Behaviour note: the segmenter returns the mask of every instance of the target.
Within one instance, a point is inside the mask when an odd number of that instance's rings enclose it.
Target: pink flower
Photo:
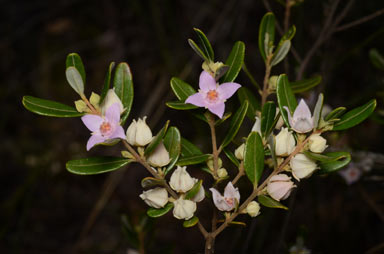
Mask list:
[[[288,198],[293,188],[296,187],[292,181],[291,182],[291,177],[290,177],[285,174],[279,174],[272,176],[269,181],[267,187],[267,191],[270,196],[274,199],[278,201]]]
[[[93,132],[87,143],[87,151],[97,144],[102,143],[108,140],[118,138],[125,139],[125,135],[122,126],[120,126],[120,107],[118,103],[114,103],[106,109],[105,116],[101,116],[92,114],[85,115],[81,118],[86,127]]]
[[[186,99],[185,103],[189,103],[195,105],[199,107],[204,107],[220,118],[222,117],[224,113],[225,106],[224,102],[234,94],[241,86],[240,84],[231,82],[219,85],[213,77],[207,72],[203,71],[200,76],[199,83],[199,92],[190,96]]]
[[[302,99],[299,104],[296,108],[292,117],[290,111],[285,105],[284,107],[288,113],[289,123],[290,124],[292,129],[298,133],[306,133],[312,130],[314,127],[313,117],[312,116],[308,106],[303,99]]]
[[[234,188],[234,187],[230,181],[225,188],[223,197],[216,189],[212,188],[210,188],[215,206],[221,211],[230,211],[232,210],[239,204],[240,200],[240,194],[238,190],[238,188]]]
[[[350,185],[358,181],[360,178],[362,174],[361,170],[353,163],[351,163],[347,168],[340,171],[339,172],[339,173],[344,179],[347,184]]]

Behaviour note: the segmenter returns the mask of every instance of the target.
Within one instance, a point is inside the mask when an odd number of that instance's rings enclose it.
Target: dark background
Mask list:
[[[21,103],[22,95],[31,95],[72,105],[78,98],[65,81],[65,58],[68,53],[75,52],[81,54],[87,73],[86,93],[99,92],[109,63],[125,61],[130,65],[135,81],[135,98],[130,119],[146,115],[155,134],[168,119],[181,130],[183,136],[195,141],[206,152],[210,152],[208,129],[192,116],[166,108],[165,102],[174,98],[168,84],[172,76],[180,77],[197,87],[198,76],[201,70],[201,62],[188,45],[187,38],[194,38],[193,27],[201,28],[212,42],[217,60],[225,61],[234,42],[241,39],[246,45],[246,64],[259,83],[264,79],[264,66],[258,50],[258,25],[267,8],[272,8],[281,27],[284,19],[284,6],[277,1],[234,0],[222,1],[149,1],[133,0],[129,1],[3,0],[0,4],[0,96],[1,102],[0,191],[0,253],[89,253],[125,253],[133,246],[122,233],[120,215],[125,214],[134,222],[147,207],[138,196],[142,191],[139,180],[148,175],[141,166],[133,165],[114,173],[92,176],[77,176],[66,171],[65,164],[70,159],[100,154],[119,154],[121,147],[98,147],[86,154],[85,146],[89,133],[79,119],[61,119],[38,116],[26,110]],[[227,229],[217,238],[216,253],[286,253],[299,235],[312,253],[384,253],[384,220],[383,161],[374,161],[372,170],[353,185],[348,186],[337,173],[323,178],[316,176],[302,182],[289,200],[283,202],[290,207],[290,212],[262,208],[262,214],[252,221],[245,215],[239,219],[248,223],[248,227],[234,226]],[[324,92],[326,103],[332,107],[343,106],[352,108],[362,104],[374,97],[378,99],[378,110],[382,109],[384,71],[375,68],[369,60],[369,49],[376,48],[384,55],[384,15],[350,28],[337,30],[342,26],[383,9],[383,0],[329,1],[307,0],[292,9],[290,23],[296,25],[297,33],[292,43],[301,60],[316,45],[315,41],[322,36],[322,41],[305,69],[304,78],[320,73],[324,80],[313,92],[299,95],[313,101],[319,91]],[[184,229],[181,224],[169,214],[154,221],[156,227],[146,239],[147,253],[202,253],[204,241],[196,228]],[[377,116],[346,132],[327,136],[332,147],[352,152],[365,151],[378,155],[384,152],[381,118]],[[283,63],[272,71],[275,76],[287,70],[291,81],[296,79],[301,63],[290,53],[285,68]],[[336,2],[340,3],[323,36],[321,31]],[[240,73],[237,81],[248,88],[254,89],[244,73]],[[210,213],[202,209],[199,213],[205,225],[209,225]],[[244,137],[249,132],[252,122],[248,120],[242,129]],[[195,167],[189,170],[196,177],[206,177]],[[239,185],[246,191],[250,184],[243,178]],[[238,106],[237,99],[233,99],[229,108]],[[228,167],[230,174],[236,173]]]

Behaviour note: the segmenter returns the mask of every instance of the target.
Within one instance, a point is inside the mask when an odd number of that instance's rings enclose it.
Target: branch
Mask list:
[[[359,19],[346,24],[338,27],[335,30],[335,32],[339,32],[350,28],[364,23],[373,19],[383,14],[384,14],[384,9],[379,10],[367,16],[363,17]]]

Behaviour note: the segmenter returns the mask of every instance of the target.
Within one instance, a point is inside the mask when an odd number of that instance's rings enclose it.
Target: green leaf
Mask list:
[[[316,86],[321,83],[322,79],[323,78],[319,75],[318,75],[311,78],[298,81],[290,82],[289,81],[293,93],[300,93],[308,90]]]
[[[289,123],[287,112],[284,108],[284,106],[287,106],[292,114],[296,108],[297,104],[296,98],[295,97],[289,84],[288,78],[286,74],[283,74],[278,77],[277,83],[277,87],[276,92],[279,106],[280,112],[283,118],[283,119],[287,126],[290,126]]]
[[[281,62],[286,56],[287,55],[289,51],[291,46],[291,41],[289,40],[285,40],[280,47],[278,47],[276,51],[273,55],[271,62],[271,66],[274,66]]]
[[[125,158],[113,157],[92,157],[90,158],[78,159],[69,161],[65,164],[68,171],[75,174],[84,175],[90,175],[103,173],[113,171],[118,169],[133,161]]]
[[[189,200],[195,197],[199,191],[202,185],[202,180],[199,180],[198,182],[194,184],[194,185],[185,195],[184,199],[188,199]]]
[[[170,202],[163,208],[157,209],[153,208],[149,208],[147,211],[147,215],[150,217],[155,218],[160,217],[168,213],[174,206],[174,204]]]
[[[306,152],[303,152],[307,157],[313,160],[314,160],[322,162],[330,162],[340,160],[348,157],[351,155],[347,152],[328,153],[322,154],[315,153],[308,151],[304,151]]]
[[[276,106],[274,102],[270,101],[269,101],[264,104],[264,105],[261,116],[261,132],[263,137],[266,138],[267,138],[272,131],[276,123],[275,119],[276,111]]]
[[[236,135],[243,121],[247,111],[248,107],[248,101],[244,101],[241,106],[236,112],[233,116],[231,120],[229,129],[221,145],[221,149],[222,149],[228,145],[233,139]]]
[[[267,140],[269,147],[269,152],[272,158],[274,169],[276,169],[278,165],[277,160],[276,154],[275,151],[276,150],[275,147],[276,146],[275,143],[275,139],[273,135],[270,135]]]
[[[241,104],[242,103],[246,100],[249,102],[249,106],[247,112],[247,117],[251,119],[252,121],[254,120],[256,115],[256,111],[260,110],[261,108],[260,102],[259,101],[249,89],[243,86],[244,87],[239,88],[237,92],[237,95]]]
[[[204,60],[208,62],[211,60],[205,55],[205,53],[200,48],[192,39],[188,39],[188,42],[191,47],[195,52],[198,55]]]
[[[78,117],[84,115],[83,113],[78,112],[75,108],[53,101],[38,98],[30,96],[24,96],[22,100],[22,102],[25,108],[30,111],[37,114],[45,116],[58,117]]]
[[[198,108],[198,107],[192,104],[187,103],[187,104],[182,101],[174,101],[170,102],[166,102],[166,105],[171,108],[173,109],[180,110],[187,110],[194,109]]]
[[[346,110],[346,108],[344,107],[339,107],[333,110],[329,113],[327,115],[325,118],[325,121],[328,121],[339,118]]]
[[[171,126],[168,130],[164,138],[164,145],[169,153],[170,158],[171,160],[166,169],[164,172],[164,176],[173,168],[179,158],[181,150],[181,136],[179,130],[175,127]]]
[[[69,53],[66,59],[66,70],[68,67],[72,67],[76,68],[80,75],[81,75],[83,83],[85,84],[86,82],[86,75],[84,66],[80,56],[76,53]]]
[[[244,60],[245,48],[245,44],[241,41],[237,41],[234,45],[230,53],[230,54],[225,63],[225,65],[229,66],[229,69],[221,80],[221,83],[232,82],[235,80],[239,73],[242,67]]]
[[[332,152],[330,153],[325,153],[324,156],[337,158],[337,160],[333,160],[322,162],[319,163],[320,170],[317,172],[320,174],[325,174],[337,171],[338,170],[347,165],[351,160],[351,156],[349,153],[345,152]]]
[[[199,219],[195,216],[190,219],[183,222],[183,227],[187,228],[195,226],[199,221]]]
[[[145,150],[144,153],[145,156],[147,156],[151,154],[160,143],[162,140],[167,130],[169,123],[169,119],[164,126],[157,134],[152,140]]]
[[[384,57],[379,53],[377,49],[371,49],[369,52],[369,56],[372,63],[375,67],[381,70],[384,70]]]
[[[215,125],[216,127],[220,125],[225,121],[231,117],[232,115],[232,113],[230,112],[228,112],[224,114],[222,118],[217,120],[215,123]]]
[[[139,247],[138,238],[137,231],[136,233],[134,226],[133,228],[132,224],[126,215],[122,215],[121,217],[122,229],[125,234],[126,237],[130,244],[134,246],[133,247],[137,248]]]
[[[203,154],[199,155],[194,155],[186,157],[183,157],[177,161],[176,165],[181,166],[193,165],[203,163],[207,161],[210,157],[212,155],[208,154]]]
[[[258,198],[259,203],[260,203],[266,207],[273,208],[278,208],[286,210],[288,210],[288,207],[284,206],[284,205],[268,196],[264,195],[259,195]]]
[[[285,42],[287,40],[292,40],[296,32],[296,28],[293,24],[288,30],[282,37],[279,43],[279,46]]]
[[[372,114],[376,106],[376,101],[377,100],[373,99],[366,103],[366,104],[354,109],[349,111],[341,117],[339,121],[334,124],[333,130],[335,131],[344,130],[352,127],[360,123],[367,118]]]
[[[198,28],[194,28],[194,30],[196,33],[202,46],[203,46],[203,50],[205,54],[209,60],[214,61],[214,52],[210,43],[208,39],[204,33],[199,29]]]
[[[257,132],[251,132],[247,139],[245,146],[244,159],[244,167],[246,175],[253,184],[256,189],[257,184],[260,179],[263,172],[264,166],[264,148],[262,140],[260,136]]]
[[[275,35],[275,17],[273,13],[269,12],[265,14],[261,21],[259,29],[259,50],[262,57],[265,62],[266,58],[269,53],[271,45],[272,46],[273,46]]]
[[[196,91],[192,86],[180,79],[175,77],[173,77],[170,82],[171,87],[173,91],[176,96],[180,101],[184,101],[190,96],[196,93]]]
[[[121,117],[121,125],[123,125],[127,119],[131,110],[132,105],[134,96],[134,92],[132,76],[131,71],[127,63],[123,62],[118,64],[115,71],[114,80],[113,85],[114,83],[114,90],[117,95],[120,99],[123,105],[125,110]]]
[[[71,87],[81,96],[84,95],[84,83],[81,76],[79,72],[76,68],[71,66],[66,69],[66,78]]]
[[[110,83],[111,79],[112,71],[115,65],[115,63],[113,62],[111,62],[108,69],[106,76],[104,80],[104,84],[100,97],[100,103],[98,104],[102,105],[101,104],[104,100],[107,94],[110,87]]]
[[[146,177],[142,179],[141,184],[142,188],[148,188],[156,186],[164,186],[165,182],[166,181],[162,179],[158,179],[153,177]]]
[[[225,154],[236,167],[239,167],[240,163],[234,154],[234,153],[231,152],[228,148],[224,148],[223,151]]]
[[[320,120],[321,120],[323,104],[324,100],[324,97],[322,93],[320,93],[318,97],[318,99],[316,103],[313,115],[313,121],[315,130],[319,125]]]
[[[185,138],[181,138],[181,156],[184,157],[189,157],[195,155],[199,155],[203,154],[199,148],[186,139]]]

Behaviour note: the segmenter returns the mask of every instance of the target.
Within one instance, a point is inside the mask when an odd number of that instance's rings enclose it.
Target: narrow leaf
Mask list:
[[[186,105],[183,101],[173,101],[171,102],[166,102],[166,105],[170,108],[178,110],[187,110],[194,109],[198,108],[198,107],[192,104],[187,103]]]
[[[212,155],[208,154],[203,154],[199,155],[194,155],[186,157],[183,157],[177,161],[176,165],[181,166],[193,165],[203,163],[207,161],[210,157]]]
[[[305,151],[304,154],[310,159],[322,162],[331,162],[343,159],[348,157],[351,155],[347,152],[336,152],[320,154],[311,152],[309,151]]]
[[[227,146],[233,139],[236,135],[243,121],[247,111],[248,107],[248,101],[244,101],[241,106],[236,112],[233,116],[231,120],[229,129],[221,145],[221,149]]]
[[[225,154],[236,167],[239,167],[240,163],[234,154],[234,153],[231,152],[228,148],[224,148],[223,151]]]
[[[259,29],[259,41],[258,39],[259,45],[259,50],[262,57],[265,62],[268,54],[270,44],[271,45],[273,45],[274,41],[275,33],[275,17],[273,13],[269,12],[265,14],[261,21]]]
[[[288,30],[282,37],[279,43],[279,46],[284,43],[285,40],[292,40],[296,32],[296,28],[293,24]]]
[[[104,84],[103,88],[101,92],[100,99],[100,104],[104,101],[105,97],[107,94],[110,87],[110,83],[112,74],[112,71],[116,63],[112,62],[110,64],[104,80]]]
[[[314,128],[317,128],[319,125],[320,120],[321,120],[324,97],[322,93],[320,93],[318,97],[318,99],[316,103],[313,115],[313,118]]]
[[[169,153],[170,158],[171,160],[166,169],[164,172],[164,176],[173,168],[179,158],[181,150],[181,136],[179,130],[175,127],[171,126],[168,130],[164,138],[164,145]]]
[[[195,226],[198,223],[199,219],[195,216],[190,219],[183,222],[183,227],[186,227],[187,228]]]
[[[328,153],[324,154],[325,156],[332,157],[337,157],[338,159],[339,160],[335,160],[326,162],[320,162],[319,164],[320,170],[317,172],[320,174],[324,174],[334,172],[342,168],[348,164],[351,160],[351,156],[349,153],[345,152],[331,152],[333,153]]]
[[[232,82],[235,80],[239,73],[242,67],[244,60],[245,48],[245,44],[241,41],[237,41],[234,45],[230,53],[230,54],[225,63],[225,65],[229,66],[229,69],[221,80],[221,83]]]
[[[115,71],[114,80],[113,85],[114,83],[114,90],[117,95],[120,99],[121,100],[125,110],[121,117],[121,124],[123,125],[128,117],[131,110],[132,105],[134,96],[134,92],[132,76],[131,71],[127,63],[123,62],[118,64]]]
[[[260,195],[258,198],[259,203],[260,203],[266,207],[273,208],[278,208],[286,210],[288,210],[288,207],[284,206],[284,205],[268,196],[264,195]]]
[[[346,108],[344,107],[339,107],[333,110],[329,113],[328,114],[325,118],[325,121],[330,121],[330,120],[339,118],[346,110]]]
[[[318,75],[311,78],[298,81],[290,82],[291,90],[292,88],[293,93],[300,93],[308,90],[316,86],[321,83],[322,79],[323,78],[319,75]]]
[[[147,215],[150,217],[155,218],[160,217],[168,213],[174,206],[174,204],[170,202],[163,208],[157,209],[153,208],[149,208],[147,211]]]
[[[173,77],[170,82],[171,87],[173,91],[176,96],[180,101],[184,101],[191,95],[192,95],[196,93],[196,91],[192,86],[180,79],[175,77]]]
[[[208,55],[207,57],[201,48],[200,50],[200,48],[192,39],[188,39],[188,42],[191,47],[195,52],[198,55],[204,60],[208,62],[210,61],[208,57]]]
[[[114,157],[93,157],[89,158],[79,159],[69,161],[65,164],[68,171],[75,174],[84,175],[90,175],[103,173],[113,171],[118,169],[126,165],[132,161],[132,160],[124,158]]]
[[[203,154],[199,148],[186,139],[182,138],[181,139],[181,156],[183,157],[187,157],[195,155],[199,155]]]
[[[261,132],[263,137],[266,138],[268,137],[270,133],[273,129],[274,128],[274,124],[276,124],[275,118],[276,112],[276,106],[274,102],[270,101],[265,103],[262,111],[261,118]]]
[[[82,78],[79,72],[76,68],[71,66],[66,69],[66,76],[67,80],[70,85],[80,96],[83,95],[84,95],[84,83]]]
[[[369,52],[369,56],[372,63],[375,67],[381,70],[384,70],[384,57],[379,53],[377,49],[371,49]]]
[[[199,29],[198,28],[194,28],[195,33],[196,32],[200,42],[203,48],[203,50],[205,54],[209,60],[214,61],[214,52],[210,43],[208,39],[204,33]]]
[[[165,182],[166,181],[162,179],[158,179],[153,177],[146,177],[142,179],[141,184],[142,188],[150,188],[156,186],[164,186]]]
[[[169,119],[164,126],[157,134],[152,140],[151,142],[147,147],[144,152],[144,155],[147,156],[151,154],[160,143],[162,140],[167,130],[169,123]]]
[[[275,151],[275,140],[273,135],[270,135],[267,140],[269,147],[270,155],[271,155],[274,167],[274,169],[276,169],[278,165],[277,160],[277,159]]]
[[[246,100],[249,102],[249,106],[247,112],[247,117],[253,121],[254,120],[256,115],[256,111],[259,111],[261,108],[260,102],[249,89],[243,86],[244,87],[239,88],[237,92],[237,95],[241,104],[242,103]]]
[[[271,65],[274,66],[281,62],[286,56],[287,55],[289,51],[291,46],[291,42],[290,40],[286,40],[280,47],[278,47],[272,58]]]
[[[188,191],[185,195],[184,199],[189,199],[187,200],[194,198],[197,194],[202,186],[202,180],[199,180],[192,188],[192,189]]]
[[[283,118],[283,119],[287,126],[290,126],[289,123],[287,112],[283,106],[287,106],[292,114],[296,108],[297,104],[296,98],[295,97],[289,84],[288,78],[286,74],[283,74],[278,77],[277,83],[277,87],[276,92],[279,106],[280,112]]]
[[[366,104],[347,112],[347,113],[342,116],[339,121],[334,124],[333,130],[337,131],[342,130],[344,130],[352,127],[360,123],[367,118],[372,114],[376,106],[376,101],[377,100],[373,99],[366,103]]]
[[[66,105],[53,101],[38,98],[30,96],[24,96],[22,100],[22,102],[25,108],[34,113],[45,116],[56,117],[78,117],[84,115],[84,114],[79,112],[74,108],[70,106]]]
[[[244,167],[246,175],[253,184],[256,189],[257,184],[260,179],[263,172],[264,166],[264,148],[262,140],[260,136],[257,132],[251,132],[247,139],[245,146],[244,159]]]
[[[86,83],[86,75],[84,66],[80,56],[76,53],[69,53],[66,59],[66,68],[71,67],[73,67],[77,69],[81,76],[84,84]]]
[[[221,119],[218,119],[215,123],[215,125],[216,127],[220,125],[232,116],[232,113],[230,112],[226,112]]]

